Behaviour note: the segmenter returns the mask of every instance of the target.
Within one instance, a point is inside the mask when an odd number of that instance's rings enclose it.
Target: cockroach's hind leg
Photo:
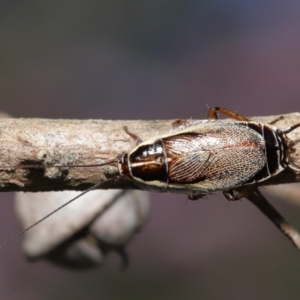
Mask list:
[[[207,118],[211,120],[217,120],[218,118],[217,112],[218,114],[218,112],[223,114],[233,119],[240,121],[249,121],[249,119],[241,115],[236,113],[236,112],[229,110],[225,108],[219,107],[212,107],[214,108],[209,108],[208,112],[208,116]]]
[[[124,126],[123,129],[131,138],[139,144],[143,142],[143,140],[137,135],[129,131],[127,126]]]
[[[188,199],[193,201],[198,200],[206,196],[206,194],[204,193],[203,193],[192,192],[188,193]]]

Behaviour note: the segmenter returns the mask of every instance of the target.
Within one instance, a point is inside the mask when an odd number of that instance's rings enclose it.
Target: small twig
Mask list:
[[[174,120],[150,121],[136,121],[68,120],[26,119],[0,119],[0,191],[50,191],[73,190],[84,190],[115,175],[117,171],[116,166],[110,165],[103,167],[73,168],[52,168],[44,169],[34,168],[26,169],[19,166],[23,165],[95,165],[115,158],[119,153],[128,151],[135,145],[122,128],[126,125],[130,131],[145,140],[161,133],[165,133],[171,130]],[[266,185],[300,181],[300,177],[291,172],[285,172],[263,184]],[[108,182],[100,187],[105,189],[110,188],[126,189],[137,188],[130,181],[123,178],[119,178]],[[300,122],[300,113],[284,115],[284,119],[275,124],[280,128],[284,128]],[[300,130],[295,130],[288,135],[292,140],[300,141]],[[294,163],[300,166],[300,142],[294,155]],[[270,122],[279,116],[271,116],[269,117],[258,117],[253,119],[263,122]]]
[[[264,196],[263,196],[257,188],[256,190],[248,194],[246,198],[250,201],[261,210],[263,214],[264,214],[283,232],[294,244],[299,251],[300,249],[300,236],[299,232],[286,221],[277,211],[270,203],[268,203]]]

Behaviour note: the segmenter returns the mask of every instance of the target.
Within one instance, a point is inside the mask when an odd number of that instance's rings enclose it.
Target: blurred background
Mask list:
[[[279,114],[299,111],[300,101],[300,5],[298,1],[259,0],[225,1],[168,1],[164,0],[124,1],[69,1],[24,1],[0,0],[0,110],[9,113],[14,117],[126,119],[206,118],[207,106],[224,106],[247,116]],[[129,270],[120,272],[120,258],[112,253],[103,268],[80,272],[70,272],[45,262],[29,263],[23,258],[20,239],[11,244],[0,253],[0,290],[2,299],[163,299],[300,299],[300,254],[260,211],[246,200],[229,203],[219,194],[197,202],[187,202],[184,196],[151,194],[152,213],[144,230],[130,243],[128,250],[131,260]],[[1,243],[19,231],[13,208],[13,194],[2,193],[0,201],[0,233]],[[300,228],[300,209],[276,198],[271,201],[294,226]]]

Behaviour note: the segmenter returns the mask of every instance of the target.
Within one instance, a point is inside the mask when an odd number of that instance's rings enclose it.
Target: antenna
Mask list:
[[[118,161],[118,159],[116,157],[115,159],[107,161],[107,162],[97,164],[85,165],[22,165],[18,165],[4,166],[0,167],[0,169],[3,168],[13,168],[36,169],[58,168],[78,168],[91,167],[95,167],[104,166],[110,164],[117,163]]]
[[[116,178],[118,175],[115,176],[110,178],[106,180],[96,184],[84,191],[70,200],[51,212],[39,220],[20,232],[7,241],[1,245],[0,246],[0,250],[1,250],[7,246],[10,243],[28,231],[54,214],[63,208],[90,191],[94,190],[95,189],[103,184]]]

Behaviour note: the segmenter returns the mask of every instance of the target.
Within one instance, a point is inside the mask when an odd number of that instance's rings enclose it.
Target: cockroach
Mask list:
[[[179,130],[144,141],[132,133],[125,126],[124,130],[139,144],[128,153],[124,152],[118,155],[116,159],[108,163],[117,163],[119,176],[126,176],[142,189],[151,191],[187,194],[189,199],[194,200],[218,191],[223,191],[224,196],[231,201],[244,197],[254,184],[260,183],[278,174],[288,168],[300,173],[300,169],[290,162],[290,155],[295,151],[294,142],[287,137],[288,133],[296,129],[300,124],[296,124],[284,130],[280,130],[271,124],[266,124],[258,122],[253,122],[236,113],[219,107],[209,109],[208,120],[192,126],[188,121],[178,120],[172,124]],[[220,112],[238,121],[217,120],[217,112]],[[233,191],[236,187],[242,190],[238,195],[234,195]]]
[[[241,199],[254,191],[264,181],[277,175],[285,169],[290,169],[296,172],[300,172],[300,168],[291,163],[291,155],[295,150],[293,141],[288,138],[287,134],[299,127],[300,123],[294,125],[283,130],[278,129],[274,125],[278,119],[268,124],[252,121],[232,111],[219,107],[209,109],[207,120],[197,124],[191,121],[178,120],[173,123],[174,131],[143,141],[136,135],[124,127],[125,132],[138,143],[131,151],[120,153],[116,158],[95,166],[101,166],[115,164],[118,168],[118,175],[107,180],[112,180],[119,176],[124,176],[133,181],[135,185],[144,190],[159,192],[166,192],[182,194],[187,194],[189,199],[194,200],[221,190],[228,201]],[[2,248],[14,239],[86,193],[102,185],[105,181],[93,186],[26,229],[0,247]],[[224,114],[234,120],[218,120],[217,112]],[[238,194],[233,193],[238,188]]]

